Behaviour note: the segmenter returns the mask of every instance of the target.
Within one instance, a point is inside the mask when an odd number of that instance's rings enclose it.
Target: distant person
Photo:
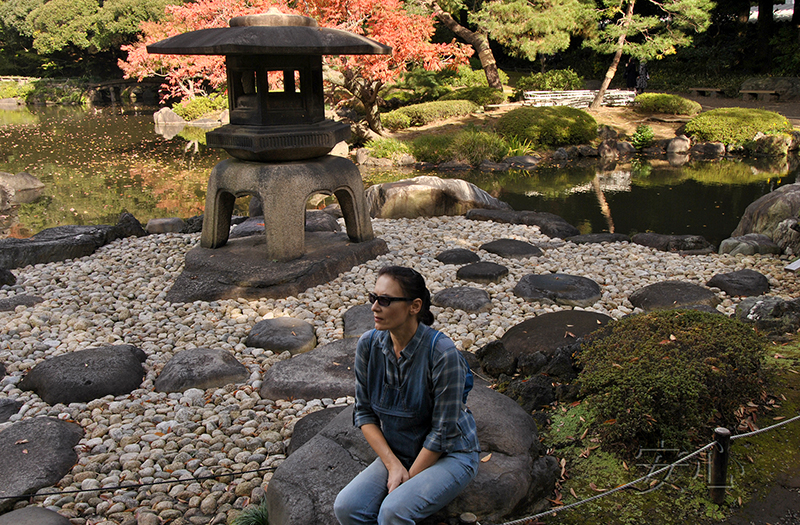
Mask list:
[[[643,93],[646,89],[649,77],[646,61],[642,60],[639,66],[638,75],[636,81],[636,93],[639,94]]]
[[[628,90],[635,90],[637,85],[638,69],[636,62],[633,58],[629,58],[626,64],[625,73],[626,85]]]

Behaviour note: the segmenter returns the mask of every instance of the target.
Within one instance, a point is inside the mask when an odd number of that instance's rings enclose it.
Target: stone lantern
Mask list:
[[[247,195],[257,196],[262,205],[266,238],[258,248],[266,261],[284,262],[298,259],[308,252],[305,236],[305,204],[312,193],[334,194],[341,207],[350,244],[375,241],[359,170],[349,159],[328,155],[334,146],[350,136],[349,125],[324,118],[322,55],[391,54],[391,48],[367,38],[345,31],[319,27],[312,18],[284,14],[272,9],[265,14],[237,17],[230,20],[230,27],[205,29],[174,36],[146,47],[149,53],[168,54],[225,55],[230,123],[206,134],[209,147],[223,148],[235,158],[220,162],[212,171],[209,180],[201,240],[201,248],[214,250],[227,245],[235,197]]]

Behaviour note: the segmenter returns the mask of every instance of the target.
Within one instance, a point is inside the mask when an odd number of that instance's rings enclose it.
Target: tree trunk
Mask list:
[[[623,31],[618,39],[616,52],[599,90],[598,93],[591,104],[589,109],[598,109],[601,107],[603,98],[606,91],[616,73],[617,68],[621,58],[626,38],[625,31],[628,27],[632,19],[635,2],[635,0],[629,0],[627,11],[622,23],[623,27]]]
[[[477,54],[487,79],[488,85],[495,89],[502,90],[503,88],[496,62],[492,51],[490,47],[487,35],[477,32],[471,31],[457,22],[450,14],[445,11],[434,1],[432,4],[433,11],[438,20],[459,37],[472,46]]]

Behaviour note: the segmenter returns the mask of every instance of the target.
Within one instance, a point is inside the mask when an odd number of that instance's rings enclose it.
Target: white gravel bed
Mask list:
[[[297,400],[266,400],[258,395],[263,373],[275,362],[290,357],[243,345],[249,331],[259,320],[290,315],[315,325],[319,345],[342,338],[344,311],[365,302],[378,270],[386,264],[413,266],[425,276],[432,293],[454,285],[484,288],[492,298],[493,310],[478,315],[434,307],[435,327],[450,336],[462,350],[474,351],[501,336],[513,325],[538,314],[561,310],[561,306],[527,302],[513,294],[514,285],[526,274],[556,272],[589,277],[602,287],[602,299],[589,309],[618,318],[635,311],[627,298],[635,289],[664,280],[680,280],[703,285],[715,274],[750,268],[768,276],[773,295],[793,299],[799,290],[796,274],[783,270],[787,258],[719,255],[681,256],[627,243],[577,245],[541,235],[537,227],[471,221],[459,216],[408,220],[373,220],[373,228],[388,244],[390,253],[355,268],[332,281],[286,299],[234,300],[172,304],[163,299],[182,269],[185,252],[199,244],[199,235],[168,234],[118,240],[79,260],[36,265],[14,270],[18,284],[0,289],[0,298],[21,294],[44,297],[44,303],[0,313],[0,358],[9,375],[0,381],[0,396],[23,401],[24,407],[0,431],[19,419],[45,415],[77,421],[85,430],[76,467],[55,487],[41,490],[60,494],[34,497],[34,502],[60,512],[77,525],[107,523],[144,524],[179,518],[185,523],[222,523],[266,487],[272,471],[198,482],[190,478],[262,468],[274,469],[282,461],[295,422],[306,413],[353,402],[349,399]],[[33,393],[20,391],[16,386],[24,373],[47,357],[108,344],[134,344],[147,352],[146,377],[141,388],[125,396],[107,397],[87,403],[49,406]],[[173,394],[154,393],[152,385],[165,363],[178,351],[196,347],[224,348],[252,371],[247,384]],[[537,244],[545,255],[527,259],[506,259],[481,251],[480,258],[508,266],[510,273],[500,284],[483,285],[456,280],[457,267],[436,262],[435,256],[446,249],[465,248],[477,251],[482,243],[507,237]],[[145,483],[175,477],[183,480],[176,483],[102,491],[123,483]],[[717,290],[722,302],[717,309],[731,315],[738,300]],[[77,489],[90,490],[79,494],[59,493]]]

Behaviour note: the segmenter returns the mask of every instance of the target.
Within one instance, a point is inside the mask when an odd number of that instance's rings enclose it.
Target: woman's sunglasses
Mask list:
[[[399,297],[384,296],[384,295],[379,296],[373,293],[368,293],[368,300],[371,305],[377,301],[378,305],[382,307],[386,307],[391,306],[392,302],[399,301],[406,301],[408,302],[413,301],[413,298]]]

